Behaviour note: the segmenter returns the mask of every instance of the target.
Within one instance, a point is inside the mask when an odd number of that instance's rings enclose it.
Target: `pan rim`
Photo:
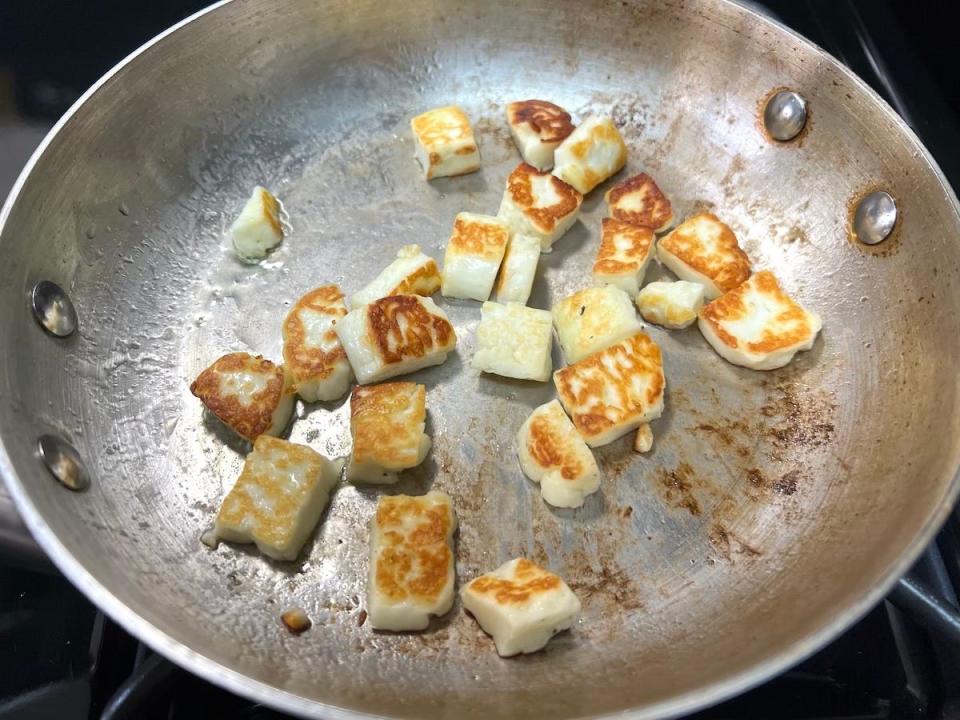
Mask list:
[[[145,618],[121,600],[82,565],[48,525],[30,499],[15,470],[0,433],[0,474],[25,525],[60,572],[103,612],[152,649],[197,676],[248,699],[302,717],[328,716],[332,720],[385,717],[343,708],[307,698],[250,677],[188,647]],[[899,578],[911,567],[949,515],[960,494],[960,457],[953,457],[954,474],[938,506],[897,559],[888,566],[862,596],[816,630],[744,670],[716,680],[705,686],[640,709],[628,709],[591,717],[630,719],[673,717],[703,709],[740,694],[759,685],[820,650],[854,624],[887,595]],[[960,201],[941,169],[917,135],[880,95],[847,67],[815,43],[776,20],[734,0],[715,0],[718,4],[747,14],[752,20],[784,33],[797,43],[823,55],[843,75],[871,99],[928,163],[956,215],[960,216]],[[221,0],[187,17],[138,47],[98,79],[52,127],[24,166],[0,210],[0,236],[4,229],[14,206],[29,176],[56,136],[71,119],[107,82],[168,36],[235,1]]]

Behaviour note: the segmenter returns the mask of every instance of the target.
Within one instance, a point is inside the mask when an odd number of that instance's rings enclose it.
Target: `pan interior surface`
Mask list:
[[[954,493],[960,419],[955,368],[960,364],[958,217],[954,199],[916,141],[859,82],[814,48],[740,8],[720,2],[641,2],[333,3],[248,1],[225,4],[159,41],[109,79],[54,137],[11,206],[2,234],[0,426],[13,491],[34,531],[76,582],[111,609],[126,606],[125,623],[189,667],[238,689],[240,675],[258,682],[246,692],[304,714],[370,713],[401,717],[581,717],[635,710],[639,715],[694,707],[757,681],[840,631],[930,537]],[[772,269],[788,291],[825,319],[822,337],[785,369],[764,373],[735,368],[715,355],[697,331],[648,330],[663,349],[668,390],[652,453],[636,456],[627,437],[596,452],[604,474],[601,490],[576,511],[550,509],[518,469],[513,437],[530,410],[553,397],[553,385],[511,381],[470,370],[480,304],[436,298],[454,323],[460,344],[445,364],[411,377],[426,384],[432,451],[426,463],[385,492],[447,491],[460,517],[457,560],[459,582],[522,554],[563,575],[584,603],[581,621],[536,655],[503,661],[459,604],[422,634],[377,633],[363,622],[368,523],[380,490],[342,486],[298,563],[275,563],[237,545],[208,550],[199,540],[241,468],[246,447],[205,415],[187,386],[216,356],[241,350],[281,360],[280,322],[294,300],[315,286],[336,281],[349,295],[362,287],[409,242],[440,261],[456,212],[496,213],[506,176],[519,160],[503,119],[506,102],[528,98],[550,99],[582,119],[593,112],[612,115],[630,146],[627,172],[648,171],[672,199],[676,218],[708,208],[733,227],[755,266]],[[473,119],[484,167],[472,175],[425,182],[414,159],[408,119],[428,108],[457,103]],[[604,210],[603,186],[585,199],[581,221],[542,258],[530,305],[541,308],[587,285]],[[224,233],[256,183],[275,191],[288,212],[289,232],[282,245],[257,267],[236,262]],[[349,452],[348,404],[299,405],[290,437],[332,457]],[[876,186],[898,199],[902,215],[892,238],[872,249],[849,240],[850,203]],[[58,433],[76,445],[93,479],[89,491],[70,494],[50,479],[32,454],[37,436]],[[79,332],[63,341],[49,337],[34,322],[24,298],[41,278],[68,290],[79,314]],[[801,139],[784,145],[765,138],[758,120],[765,96],[783,86],[802,92],[811,111]],[[314,627],[301,637],[288,634],[278,617],[289,606],[304,607]]]

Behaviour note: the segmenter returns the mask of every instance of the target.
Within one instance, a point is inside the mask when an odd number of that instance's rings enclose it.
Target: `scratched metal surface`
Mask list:
[[[401,717],[579,717],[631,710],[638,717],[689,709],[741,690],[823,644],[865,610],[930,537],[956,490],[959,338],[957,205],[919,146],[881,103],[832,61],[787,33],[725,2],[378,3],[248,2],[226,4],[162,40],[105,83],[53,138],[14,201],[2,230],[0,466],[27,522],[53,558],[88,594],[155,647],[208,678],[286,710],[329,718],[369,713]],[[584,601],[582,620],[539,655],[504,661],[459,605],[421,634],[378,634],[362,622],[368,521],[379,491],[342,486],[298,563],[274,563],[238,546],[207,550],[198,540],[240,468],[246,448],[206,418],[186,387],[199,370],[225,351],[245,350],[280,359],[280,319],[300,293],[326,282],[357,291],[408,242],[439,259],[456,212],[495,213],[506,175],[519,159],[501,118],[506,101],[547,97],[576,114],[611,113],[631,148],[628,169],[652,172],[681,216],[709,206],[733,227],[757,267],[770,267],[803,303],[823,314],[825,328],[814,349],[780,372],[756,373],[729,366],[710,351],[697,331],[649,331],[664,350],[668,403],[650,455],[633,455],[626,438],[597,451],[605,475],[601,489],[578,511],[551,510],[517,468],[512,437],[530,409],[554,396],[552,386],[477,375],[469,367],[480,306],[437,298],[456,326],[460,344],[445,365],[413,376],[427,385],[433,452],[392,491],[447,490],[461,519],[456,562],[460,581],[522,554],[561,573]],[[425,183],[414,160],[407,119],[426,108],[455,101],[473,118],[484,163],[478,174]],[[582,220],[542,260],[530,305],[542,307],[587,284],[603,209],[601,187],[585,200]],[[291,230],[280,248],[257,267],[235,262],[223,233],[256,182],[274,189],[286,205]],[[849,241],[846,228],[852,199],[877,184],[899,199],[903,219],[894,238],[872,251]],[[80,334],[62,343],[45,336],[29,317],[23,295],[41,277],[68,287],[81,313]],[[762,97],[780,85],[799,89],[811,103],[811,125],[800,142],[778,147],[764,137],[756,121]],[[79,447],[95,478],[88,493],[68,494],[49,479],[31,455],[35,436],[60,431]],[[349,452],[346,404],[300,405],[290,436],[334,457]],[[315,627],[294,638],[279,624],[280,611],[294,604],[306,609]]]

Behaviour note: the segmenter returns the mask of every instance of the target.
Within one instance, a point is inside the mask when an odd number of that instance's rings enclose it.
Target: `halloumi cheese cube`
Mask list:
[[[593,281],[600,285],[607,284],[615,286],[627,293],[631,298],[636,297],[654,251],[655,237],[652,230],[610,218],[603,218],[600,244],[592,272]]]
[[[397,482],[398,471],[415,467],[424,460],[431,446],[431,440],[424,432],[426,419],[425,386],[410,382],[394,382],[355,387],[351,396],[351,432],[353,444],[346,475],[350,481],[383,484]]]
[[[535,652],[545,647],[549,640],[559,632],[571,628],[581,609],[581,602],[560,577],[539,567],[527,559],[519,558],[505,563],[495,570],[475,578],[461,590],[461,598],[464,606],[476,619],[481,628],[493,638],[498,654],[503,657]]]
[[[283,240],[283,230],[280,218],[280,204],[277,198],[266,189],[256,185],[251,196],[245,204],[240,214],[231,226],[230,231],[235,251],[239,258],[247,262],[255,262],[266,256],[268,252]]]
[[[540,254],[540,240],[531,236],[513,234],[509,242],[501,266],[496,285],[496,300],[502,303],[511,302],[526,304],[531,293]]]
[[[455,332],[445,313],[430,298],[413,295],[397,295],[379,299],[350,312],[334,326],[359,383],[368,384],[443,363],[457,341]]]
[[[643,423],[637,430],[634,442],[634,451],[640,453],[646,453],[652,449],[654,438],[652,429],[649,423]]]
[[[700,283],[704,286],[706,299],[711,300],[734,288],[748,278],[751,272],[750,260],[740,247],[733,231],[712,213],[700,213],[687,219],[658,242],[657,252],[659,260],[681,280]]]
[[[342,291],[335,285],[325,285],[314,290],[301,297],[287,315],[282,326],[284,364],[291,377],[294,388],[305,402],[328,401],[342,397],[348,390],[353,379],[353,372],[343,348],[333,328],[337,321],[348,314]]]
[[[704,303],[704,285],[681,280],[673,282],[659,281],[647,284],[637,296],[637,306],[642,317],[649,322],[671,329],[683,329],[695,321]]]
[[[631,298],[620,288],[609,286],[590,288],[576,292],[555,304],[551,310],[558,339],[568,363],[574,363],[630,336],[641,330],[643,326],[637,318]]]
[[[511,134],[525,162],[540,170],[549,170],[554,164],[554,152],[561,142],[573,132],[574,126],[571,121],[571,116],[563,108],[547,101],[533,99],[513,102],[507,106],[506,115]]]
[[[375,300],[384,297],[403,294],[429,296],[439,290],[441,285],[441,276],[439,268],[434,259],[424,254],[419,245],[411,244],[400,248],[395,259],[369,284],[350,298],[351,309],[355,309]]]
[[[663,232],[669,227],[673,219],[672,207],[670,202],[650,176],[645,173],[641,173],[620,181],[606,192],[605,197],[611,218],[649,228],[657,232]]]
[[[506,224],[497,217],[464,212],[456,216],[452,234],[448,241],[445,253],[441,292],[442,296],[484,301],[489,298],[511,234]]]
[[[509,226],[514,234],[534,236],[541,241],[541,252],[549,252],[553,244],[568,231],[577,219],[583,198],[582,194],[566,183],[547,172],[542,172],[528,164],[520,163],[508,177],[498,214]]]
[[[522,425],[517,435],[518,457],[523,474],[534,482],[539,483],[542,498],[552,506],[573,508],[582,506],[587,496],[596,491],[600,484],[600,471],[592,453],[556,399],[536,408]]]
[[[751,276],[748,280],[707,305],[700,312],[698,325],[704,337],[720,356],[733,364],[756,370],[769,370],[782,367],[789,363],[797,352],[811,349],[822,326],[822,320],[817,314],[807,310],[786,294],[773,274],[768,271],[759,271]]]
[[[247,455],[241,475],[222,503],[214,528],[214,542],[220,540],[239,543],[255,543],[262,553],[277,560],[294,560],[319,521],[339,476],[339,466],[305,446],[262,435],[256,440],[253,450]]]
[[[284,368],[260,356],[253,356],[243,351],[222,356],[200,374],[190,386],[191,393],[202,401],[204,405],[226,425],[238,434],[251,441],[255,440],[261,435],[278,435],[286,428],[291,417],[294,405],[295,393],[291,386],[290,377]]]
[[[397,631],[420,630],[427,628],[430,615],[444,615],[453,605],[455,576],[454,571],[453,536],[457,523],[451,500],[444,492],[432,491],[422,496],[395,495],[380,498],[371,525],[371,546],[367,587],[367,612],[373,628]]]
[[[481,309],[481,320],[476,332],[477,348],[472,360],[472,366],[480,371],[518,379],[529,379],[543,382],[549,380],[552,367],[551,353],[552,339],[552,317],[548,311],[530,308],[518,303],[501,304],[493,302],[485,302]]]
[[[663,410],[665,383],[661,352],[657,344],[644,333],[640,332],[585,359],[556,371],[553,376],[559,400],[588,446],[595,447],[605,445],[661,415]]]
[[[478,170],[481,164],[479,152],[469,119],[462,109],[456,106],[447,106],[428,111],[411,119],[411,125],[416,147],[415,153],[427,180],[439,177],[461,175]]]
[[[627,148],[622,136],[611,119],[604,116],[590,116],[568,136],[555,151],[554,175],[575,188],[582,194],[587,194],[597,186],[623,168],[627,158]]]

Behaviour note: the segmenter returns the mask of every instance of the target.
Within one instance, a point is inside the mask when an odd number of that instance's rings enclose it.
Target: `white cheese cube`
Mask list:
[[[641,332],[580,361],[556,371],[553,376],[559,399],[579,433],[591,448],[605,445],[661,415],[663,408],[665,380],[660,349],[646,334]]]
[[[562,579],[525,559],[521,558],[507,562],[493,571],[475,578],[461,590],[461,598],[464,606],[476,619],[483,630],[493,638],[498,654],[505,657],[523,653],[533,653],[543,648],[554,635],[572,627],[581,609],[580,601]]]
[[[285,429],[289,422],[294,407],[295,393],[291,386],[290,376],[283,368],[260,356],[252,356],[243,351],[222,356],[200,374],[190,386],[191,393],[202,401],[205,407],[236,433],[251,441],[262,435],[278,435]]]
[[[224,500],[215,522],[213,542],[220,540],[239,543],[254,543],[263,554],[278,560],[293,561],[319,521],[339,476],[339,466],[307,447],[263,435],[257,439],[252,452],[247,455],[241,475]]]
[[[399,471],[417,466],[424,460],[431,445],[431,439],[424,433],[426,415],[425,386],[411,382],[395,382],[364,386],[356,386],[351,396],[351,432],[353,445],[346,476],[351,481],[383,484],[397,482]]]
[[[411,244],[402,247],[398,252],[395,260],[388,265],[374,280],[363,289],[350,298],[351,308],[354,309],[380,298],[395,295],[414,295],[429,296],[440,289],[441,279],[439,268],[433,259],[421,252],[420,245]]]
[[[439,177],[462,175],[480,169],[480,156],[469,119],[462,109],[456,106],[447,106],[428,111],[412,119],[411,125],[416,147],[416,157],[424,171],[427,180]]]
[[[284,364],[291,377],[294,388],[305,402],[328,401],[340,398],[347,392],[353,379],[353,373],[345,352],[333,328],[337,321],[348,314],[343,294],[336,285],[326,285],[311,291],[298,300],[285,319],[282,327]]]
[[[643,423],[637,430],[634,442],[634,452],[643,453],[649,452],[652,448],[654,438],[651,426],[647,423]]]
[[[552,309],[553,320],[558,339],[568,363],[576,362],[634,334],[642,329],[642,325],[638,319],[631,298],[622,290],[612,285],[578,291],[555,304]]]
[[[663,232],[670,226],[673,216],[671,203],[650,176],[645,173],[641,173],[620,181],[606,192],[605,197],[612,218],[625,222],[649,228],[657,232]]]
[[[398,295],[379,299],[350,312],[334,326],[359,383],[368,384],[443,363],[456,344],[456,334],[446,315],[430,298],[413,295]]]
[[[624,167],[627,157],[627,149],[623,139],[610,117],[593,116],[588,118],[567,137],[555,151],[555,163],[553,174],[576,189],[583,194],[587,194],[595,187]]]
[[[609,284],[619,288],[625,292],[632,298],[636,296],[653,253],[655,236],[649,228],[633,225],[610,218],[603,218],[602,223],[601,240],[596,259],[593,266],[592,276],[595,283],[599,285]]]
[[[751,272],[750,260],[740,247],[733,231],[713,214],[701,213],[686,220],[658,242],[657,252],[659,260],[681,280],[699,283],[704,286],[706,299],[711,300],[736,287],[747,279]]]
[[[367,586],[367,610],[372,626],[377,629],[397,631],[421,630],[427,628],[430,615],[442,615],[449,611],[453,603],[455,577],[454,572],[453,537],[457,522],[450,499],[445,493],[433,491],[421,496],[414,497],[403,495],[380,497],[371,526],[371,547]]]
[[[649,322],[671,329],[682,329],[695,322],[704,302],[704,286],[698,283],[683,281],[670,282],[658,281],[647,284],[637,296],[637,306],[642,317]]]
[[[534,236],[540,240],[542,252],[549,252],[554,242],[564,235],[577,219],[583,197],[577,190],[547,172],[542,172],[530,165],[521,162],[508,177],[498,214],[509,226],[513,234]]]
[[[574,508],[582,506],[587,496],[596,491],[600,484],[600,472],[594,456],[556,399],[536,408],[521,427],[517,434],[518,456],[522,471],[529,479],[540,484],[541,496],[548,503],[556,507]]]
[[[263,187],[257,186],[238,217],[230,227],[230,232],[235,250],[239,258],[247,262],[255,262],[266,256],[268,252],[283,240],[283,230],[280,219],[280,204],[276,197]]]
[[[707,305],[701,310],[698,323],[703,336],[720,356],[733,364],[756,370],[769,370],[783,367],[791,361],[797,352],[811,349],[822,326],[822,319],[815,313],[808,311],[784,292],[774,275],[768,271],[760,271],[738,286]]]
[[[476,332],[477,348],[472,361],[472,366],[480,371],[518,379],[526,379],[544,382],[549,379],[552,368],[551,352],[552,338],[552,318],[548,311],[530,308],[518,303],[500,304],[486,301],[481,308],[481,320]]]
[[[453,230],[445,251],[441,294],[446,297],[485,301],[491,293],[502,260],[505,253],[510,234],[508,226],[496,217],[463,212],[456,216]]]
[[[549,170],[553,166],[555,148],[575,130],[570,115],[562,108],[550,102],[532,99],[523,101],[512,102],[507,106],[506,115],[511,134],[525,162],[539,170]]]
[[[540,240],[534,237],[514,234],[509,241],[501,266],[496,285],[496,298],[500,303],[511,302],[517,302],[525,305],[531,293],[540,254]]]

